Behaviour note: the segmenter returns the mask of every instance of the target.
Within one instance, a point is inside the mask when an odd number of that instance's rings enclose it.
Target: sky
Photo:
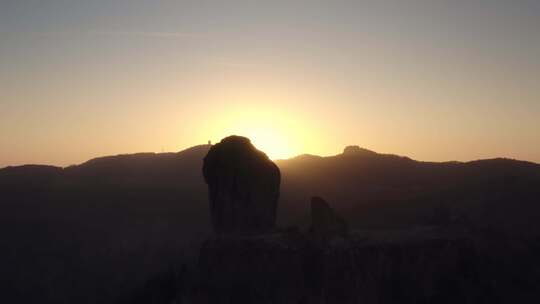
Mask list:
[[[84,1],[62,0],[0,0],[0,167],[32,163],[64,166],[79,163],[98,156],[140,152],[178,151],[234,134],[247,136],[273,159],[303,154],[336,155],[347,145],[358,145],[378,152],[399,154],[426,161],[469,160],[504,157],[540,162],[540,0],[503,0],[321,1],[317,0],[259,1],[104,0]]]

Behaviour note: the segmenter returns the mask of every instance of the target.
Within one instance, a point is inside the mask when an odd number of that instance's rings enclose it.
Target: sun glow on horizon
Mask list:
[[[300,124],[299,120],[296,116],[284,113],[278,113],[274,110],[250,109],[237,110],[230,111],[228,115],[224,115],[222,119],[212,125],[205,133],[210,135],[209,139],[213,142],[218,142],[222,139],[228,136],[233,135],[243,136],[249,138],[254,146],[258,149],[266,153],[270,159],[281,159],[293,157],[311,149],[314,142],[304,123]]]
[[[244,136],[250,139],[252,143],[257,149],[262,151],[266,153],[271,160],[287,158],[291,157],[295,155],[295,148],[283,134],[279,134],[276,130],[260,128],[253,129],[237,134],[230,134],[235,135]]]

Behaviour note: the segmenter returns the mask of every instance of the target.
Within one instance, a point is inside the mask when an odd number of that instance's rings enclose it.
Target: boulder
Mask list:
[[[310,230],[312,234],[320,236],[336,236],[338,235],[343,236],[348,234],[348,225],[345,220],[334,211],[329,205],[326,201],[319,197],[313,197],[311,200],[311,216],[312,224]]]
[[[275,227],[277,206],[280,187],[280,172],[277,166],[270,160],[266,154],[256,149],[247,137],[231,136],[224,139],[219,143],[212,146],[204,159],[203,170],[204,179],[208,186],[212,226],[216,233],[260,233],[272,231]]]

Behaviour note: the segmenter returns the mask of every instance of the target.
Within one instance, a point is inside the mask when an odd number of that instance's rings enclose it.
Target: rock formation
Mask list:
[[[374,152],[367,149],[362,148],[356,145],[349,145],[351,146],[346,146],[343,151],[343,155],[355,155],[374,156],[378,154]]]
[[[356,145],[349,145],[351,146],[346,146],[344,149],[343,154],[349,154],[360,153],[362,151],[360,147]]]
[[[253,146],[248,138],[237,136],[230,136],[213,146],[204,159],[203,174],[209,189],[210,210],[213,228],[216,233],[258,233],[272,231],[275,227],[277,206],[280,184],[280,172],[277,166],[268,158],[266,154],[258,150]]]
[[[311,214],[312,224],[310,230],[311,233],[317,236],[334,236],[338,235],[342,236],[348,234],[348,226],[345,220],[340,216],[330,207],[326,201],[319,197],[313,197],[311,200]]]

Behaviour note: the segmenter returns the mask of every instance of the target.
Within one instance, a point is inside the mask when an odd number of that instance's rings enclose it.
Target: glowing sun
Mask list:
[[[209,138],[214,142],[218,142],[222,139],[228,136],[233,135],[243,136],[249,138],[254,146],[258,149],[264,152],[272,159],[281,159],[293,157],[305,151],[307,147],[309,138],[302,127],[298,123],[296,119],[286,116],[282,113],[278,115],[268,111],[236,111],[229,115],[227,115],[212,125],[211,129],[207,130],[206,134],[210,134]]]

